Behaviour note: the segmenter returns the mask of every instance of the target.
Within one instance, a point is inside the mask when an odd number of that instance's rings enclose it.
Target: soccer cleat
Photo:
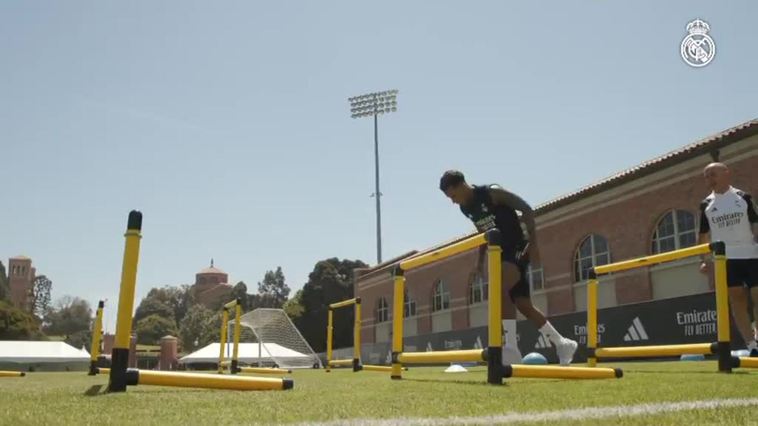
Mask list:
[[[556,351],[561,365],[565,366],[570,365],[573,360],[574,355],[577,349],[578,345],[576,341],[564,337],[560,343],[556,345]]]
[[[504,344],[502,352],[502,365],[522,364],[522,356],[520,351],[517,347],[511,346],[505,346]]]

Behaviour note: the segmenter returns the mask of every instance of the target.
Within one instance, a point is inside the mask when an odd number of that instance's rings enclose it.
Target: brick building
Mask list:
[[[32,292],[36,274],[36,270],[32,265],[32,261],[29,257],[23,256],[17,256],[9,259],[7,275],[8,275],[8,282],[10,290],[11,302],[14,306],[27,311],[31,310]]]
[[[702,177],[702,167],[714,160],[722,161],[732,168],[734,186],[758,195],[758,120],[752,120],[651,160],[539,206],[535,210],[542,265],[534,265],[529,274],[533,302],[548,315],[553,316],[586,310],[586,273],[592,266],[684,247],[696,244],[699,203],[709,192]],[[405,336],[426,335],[487,325],[486,283],[475,272],[476,254],[470,251],[406,273]],[[711,279],[698,272],[698,259],[694,258],[655,266],[647,269],[604,277],[599,287],[599,305],[603,308],[709,292],[712,288]],[[355,270],[355,294],[363,299],[362,338],[366,344],[388,342],[390,338],[392,305],[392,268],[399,261],[418,253],[410,252],[375,267]],[[469,237],[463,236],[447,244]],[[424,251],[441,248],[444,244]]]
[[[201,270],[196,275],[195,282],[191,288],[196,301],[201,304],[209,308],[213,309],[230,300],[233,287],[228,281],[228,274],[214,266],[212,259],[210,266]]]

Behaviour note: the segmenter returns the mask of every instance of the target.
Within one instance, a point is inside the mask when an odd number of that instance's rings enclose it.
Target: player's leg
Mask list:
[[[534,306],[531,300],[528,279],[525,277],[510,290],[509,295],[520,312],[537,327],[540,333],[550,342],[554,345],[561,365],[569,365],[572,361],[578,346],[577,341],[563,337],[546,318],[542,312]],[[524,275],[525,276],[525,268],[523,268]]]
[[[515,263],[509,260],[503,260],[502,265],[502,297],[501,301],[502,317],[502,325],[504,333],[503,358],[503,364],[509,364],[520,363],[522,359],[521,353],[518,347],[517,334],[517,325],[516,308],[512,300],[508,295],[510,291],[521,278],[521,272]]]
[[[748,268],[748,277],[747,286],[749,289],[753,307],[753,333],[754,341],[758,341],[758,259],[750,259],[747,266]],[[758,348],[751,351],[751,356],[755,356],[758,357]]]
[[[730,305],[735,324],[741,336],[746,343],[748,350],[752,352],[754,349],[758,351],[752,326],[749,316],[748,305],[749,290],[745,285],[749,278],[749,265],[750,261],[745,259],[732,259],[727,261],[727,279]]]

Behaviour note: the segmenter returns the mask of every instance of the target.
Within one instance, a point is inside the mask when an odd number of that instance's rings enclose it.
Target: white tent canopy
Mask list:
[[[289,359],[296,358],[310,359],[310,356],[287,348],[274,343],[263,343],[260,348],[258,343],[239,343],[238,361],[243,364],[268,363],[274,362],[272,358],[285,358]],[[212,343],[180,359],[179,362],[184,364],[203,363],[218,363],[220,350],[219,343]],[[233,345],[228,344],[226,350],[225,358],[228,360],[231,358]]]
[[[89,353],[85,350],[77,349],[63,342],[57,341],[0,341],[0,362],[9,363],[56,363],[85,362],[89,361],[90,357]]]

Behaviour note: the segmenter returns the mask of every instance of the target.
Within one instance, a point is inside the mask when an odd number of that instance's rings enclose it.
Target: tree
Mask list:
[[[316,352],[325,351],[325,334],[328,305],[335,302],[353,297],[353,269],[368,267],[363,261],[340,260],[336,258],[330,258],[317,263],[309,275],[309,279],[300,293],[300,304],[302,308],[302,315],[293,321],[300,331]],[[351,311],[345,315],[340,315],[335,318],[334,327],[334,343],[335,347],[352,345],[352,325],[354,316]]]
[[[53,335],[68,336],[80,331],[85,331],[90,329],[92,318],[92,310],[88,302],[77,297],[65,296],[58,300],[54,308],[48,310],[44,317],[44,322],[45,326],[43,330],[47,335]]]
[[[5,301],[0,301],[0,340],[42,340],[45,338],[39,330],[40,326],[39,320],[29,313],[15,307]]]
[[[44,275],[36,276],[33,284],[32,301],[32,313],[39,318],[43,318],[50,307],[51,297],[52,281]]]
[[[0,301],[10,301],[10,291],[9,282],[6,271],[5,267],[0,260]]]
[[[135,323],[147,317],[155,315],[169,320],[175,321],[175,315],[174,311],[170,306],[159,299],[148,295],[140,303],[135,312],[134,321]]]
[[[161,338],[167,335],[177,335],[176,324],[173,318],[167,318],[154,314],[141,319],[135,323],[135,332],[137,336],[137,342],[141,344],[154,345],[159,344]]]
[[[302,289],[296,292],[295,296],[283,304],[282,308],[290,319],[294,321],[303,315],[304,309],[301,303]]]
[[[84,347],[87,351],[91,351],[90,350],[92,331],[90,330],[81,330],[66,337],[65,342],[66,343],[78,349]]]
[[[221,321],[219,314],[208,309],[200,304],[196,304],[186,314],[180,327],[179,334],[183,350],[190,351],[206,346],[210,343],[218,341],[219,337]]]
[[[286,301],[290,292],[290,288],[286,283],[281,267],[277,267],[276,271],[267,271],[264,276],[263,281],[258,283],[258,293],[262,307],[277,308],[281,308]]]
[[[242,307],[243,312],[249,311],[250,303],[250,295],[247,294],[247,286],[243,281],[239,281],[233,288],[231,294],[232,299],[240,300]]]

